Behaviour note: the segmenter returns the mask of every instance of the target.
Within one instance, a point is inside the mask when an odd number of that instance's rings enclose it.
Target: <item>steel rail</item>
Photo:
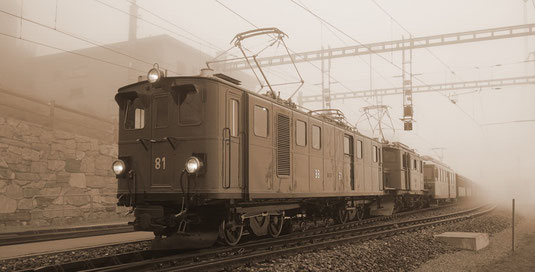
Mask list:
[[[0,246],[40,242],[65,239],[77,238],[122,233],[133,232],[133,228],[131,225],[123,224],[114,224],[112,225],[104,225],[92,226],[78,227],[55,229],[34,230],[19,232],[0,233]]]

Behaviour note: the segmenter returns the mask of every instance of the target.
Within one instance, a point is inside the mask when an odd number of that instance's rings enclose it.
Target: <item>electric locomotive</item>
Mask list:
[[[178,248],[187,243],[183,239],[193,239],[203,246],[211,245],[217,238],[232,246],[238,243],[244,231],[257,236],[270,235],[275,237],[292,228],[296,220],[307,218],[332,218],[341,223],[362,218],[384,193],[381,155],[382,143],[360,134],[347,123],[341,112],[333,110],[321,111],[305,111],[288,101],[280,99],[271,93],[260,95],[241,88],[238,81],[222,74],[213,75],[208,68],[199,76],[167,77],[156,67],[149,72],[146,80],[120,88],[115,98],[119,106],[119,158],[112,167],[118,178],[118,205],[132,207],[135,215],[134,229],[155,232],[155,247]]]

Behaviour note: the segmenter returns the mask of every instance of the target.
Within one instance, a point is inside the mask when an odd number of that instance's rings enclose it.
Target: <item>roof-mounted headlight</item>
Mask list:
[[[114,173],[118,176],[125,174],[126,166],[123,160],[117,160],[112,163],[112,169]]]
[[[202,161],[197,158],[198,157],[193,156],[189,158],[188,158],[187,162],[186,160],[185,168],[188,173],[191,174],[197,173],[202,167],[203,165]]]
[[[155,63],[152,69],[150,69],[147,75],[147,78],[150,83],[157,83],[163,76],[162,70],[161,72],[159,69],[159,65],[156,63]]]

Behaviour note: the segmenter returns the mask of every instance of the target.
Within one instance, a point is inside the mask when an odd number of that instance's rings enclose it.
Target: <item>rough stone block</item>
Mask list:
[[[86,181],[85,174],[81,173],[72,173],[70,176],[69,182],[70,186],[80,188],[86,188]]]
[[[15,212],[17,208],[17,201],[13,199],[0,195],[0,214],[5,213],[3,214],[7,214]]]
[[[86,184],[88,188],[104,188],[106,185],[106,181],[104,177],[98,176],[86,176]]]
[[[29,173],[17,172],[16,175],[16,179],[23,180],[35,181],[40,179],[40,176],[38,174],[34,173]]]
[[[0,158],[0,168],[8,168],[8,165],[4,159]]]
[[[60,171],[64,169],[66,164],[65,161],[57,160],[50,160],[46,163],[48,163],[48,169],[51,170],[56,171]]]
[[[3,137],[8,138],[12,138],[14,134],[14,129],[12,127],[3,125],[4,126],[0,126],[0,136]]]
[[[35,161],[39,161],[40,157],[40,153],[39,152],[29,148],[23,148],[22,151],[22,158],[25,160]]]
[[[47,163],[45,162],[32,162],[30,168],[30,172],[35,173],[46,173],[48,169],[47,168]]]
[[[29,198],[25,198],[27,199],[21,199],[18,203],[17,208],[20,209],[33,209],[37,204],[36,200]]]
[[[23,195],[25,198],[29,197],[33,197],[40,194],[40,189],[38,188],[24,188],[23,191]]]
[[[80,172],[81,162],[82,161],[70,159],[66,161],[65,171],[67,172],[74,173],[78,173]]]
[[[11,184],[6,187],[6,191],[5,195],[10,198],[15,199],[22,199],[23,197],[23,191],[21,187],[15,184]]]
[[[27,184],[32,182],[29,180],[21,180],[15,179],[14,182],[19,185],[22,186],[23,186]]]
[[[5,168],[4,169],[0,169],[0,178],[5,179],[10,179],[10,180],[15,178],[15,174],[11,169]]]
[[[489,238],[487,233],[460,232],[447,232],[434,236],[437,238],[457,248],[472,250],[477,251],[481,249],[486,247],[489,243]]]

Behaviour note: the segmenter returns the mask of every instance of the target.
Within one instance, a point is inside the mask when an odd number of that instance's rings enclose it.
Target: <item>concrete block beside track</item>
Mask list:
[[[487,233],[458,232],[445,232],[434,237],[445,242],[457,248],[465,249],[470,250],[477,251],[488,246],[489,242],[489,237]]]

